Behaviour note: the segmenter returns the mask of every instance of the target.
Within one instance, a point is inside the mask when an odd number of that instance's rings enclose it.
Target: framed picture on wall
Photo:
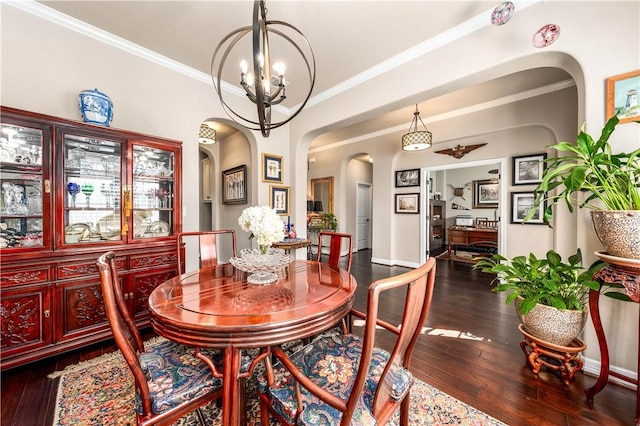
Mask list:
[[[513,157],[513,185],[524,185],[537,184],[541,182],[545,165],[544,161],[546,158],[546,153],[540,153],[542,154],[537,154],[526,156]]]
[[[407,187],[420,186],[420,169],[411,169],[409,170],[401,170],[395,172],[395,187]]]
[[[247,179],[247,165],[242,165],[222,172],[222,186],[223,204],[243,204],[247,203],[247,189],[246,185]]]
[[[395,213],[404,214],[419,214],[419,201],[420,193],[408,193],[406,194],[395,194]]]
[[[473,180],[473,209],[484,208],[489,208],[494,209],[498,208],[499,194],[499,181],[496,179],[489,179],[485,180]]]
[[[283,157],[264,153],[262,155],[262,182],[283,183]]]
[[[270,188],[270,207],[276,210],[278,214],[283,215],[289,215],[289,186],[276,186],[272,185]]]
[[[607,120],[614,115],[617,115],[621,123],[625,123],[640,120],[640,104],[638,104],[638,95],[640,91],[640,69],[630,72],[607,78],[606,83],[606,116]]]
[[[535,193],[531,192],[511,192],[511,224],[524,223],[524,219],[532,208],[534,208]],[[543,218],[543,214],[545,206],[543,202],[537,209],[534,215],[526,224],[531,224],[544,225]]]

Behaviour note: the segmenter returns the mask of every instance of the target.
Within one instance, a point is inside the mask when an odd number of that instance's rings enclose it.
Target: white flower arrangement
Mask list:
[[[262,251],[263,246],[265,249],[272,244],[283,240],[285,236],[284,229],[284,224],[275,210],[267,206],[253,206],[244,209],[238,220],[240,227],[245,231],[250,233],[249,239],[255,238]]]

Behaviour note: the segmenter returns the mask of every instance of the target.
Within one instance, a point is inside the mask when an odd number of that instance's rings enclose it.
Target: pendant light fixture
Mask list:
[[[199,131],[199,135],[198,139],[200,144],[216,144],[216,130],[207,123],[202,123]]]
[[[402,136],[402,149],[406,151],[415,151],[427,149],[432,146],[432,133],[428,131],[421,118],[420,117],[417,103],[415,114],[409,129],[409,133]],[[424,130],[419,131],[418,129],[418,119],[424,128]]]
[[[211,63],[211,70],[214,86],[223,107],[229,116],[237,123],[251,130],[260,130],[264,137],[268,137],[271,129],[275,129],[287,123],[300,113],[308,101],[315,83],[315,58],[310,45],[303,33],[290,24],[280,21],[270,21],[266,20],[267,10],[264,0],[254,0],[253,25],[242,27],[230,33],[222,39],[214,52]],[[285,89],[285,64],[280,62],[272,64],[277,76],[271,74],[271,60],[273,53],[270,48],[269,35],[275,36],[284,41],[291,52],[299,54],[306,67],[309,87],[304,100],[295,111],[282,121],[272,122],[270,109],[286,100]],[[230,53],[240,40],[250,33],[252,37],[252,54],[249,66],[244,59],[240,65],[240,85],[247,98],[256,105],[257,117],[245,117],[232,108],[224,98],[221,86],[223,71]],[[299,39],[299,43],[294,42],[294,38]]]

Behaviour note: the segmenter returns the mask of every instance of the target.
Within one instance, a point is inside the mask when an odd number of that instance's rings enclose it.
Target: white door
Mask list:
[[[364,183],[358,183],[357,188],[356,213],[357,217],[356,238],[356,251],[367,249],[371,247],[371,235],[371,185]]]

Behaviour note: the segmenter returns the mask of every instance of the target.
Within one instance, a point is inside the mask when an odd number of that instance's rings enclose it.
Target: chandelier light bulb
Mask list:
[[[279,77],[283,77],[285,73],[286,67],[284,63],[280,62],[276,62],[272,67],[274,70],[275,71],[278,73]]]
[[[242,74],[246,74],[248,69],[247,62],[244,60],[242,60],[240,64],[240,66]]]

